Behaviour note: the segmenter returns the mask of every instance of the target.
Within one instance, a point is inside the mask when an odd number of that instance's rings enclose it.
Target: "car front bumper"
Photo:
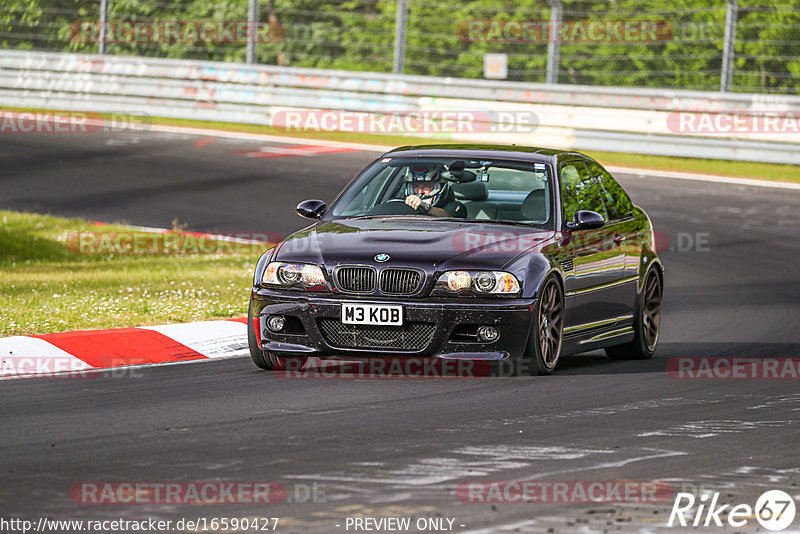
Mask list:
[[[252,317],[250,325],[262,350],[284,355],[355,358],[406,356],[485,360],[502,360],[521,357],[524,353],[533,318],[533,300],[513,299],[474,300],[468,299],[419,299],[363,298],[332,294],[316,295],[309,292],[299,293],[258,288],[252,292]],[[341,305],[344,301],[362,304],[397,304],[403,306],[404,324],[410,326],[415,323],[431,325],[432,331],[423,344],[412,348],[384,346],[361,346],[355,341],[348,346],[342,346],[320,327],[321,320],[346,332],[359,328],[341,324]],[[266,328],[266,318],[273,314],[291,318],[295,333],[275,333]],[[484,342],[463,334],[478,326],[494,326],[499,332],[499,336],[491,342]],[[399,327],[385,327],[389,332]]]

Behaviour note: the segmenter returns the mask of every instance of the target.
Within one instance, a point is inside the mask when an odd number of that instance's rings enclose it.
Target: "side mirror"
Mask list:
[[[297,214],[304,218],[315,219],[320,219],[324,214],[327,208],[326,203],[321,200],[313,200],[306,200],[298,204],[296,208]]]
[[[567,222],[567,228],[571,230],[595,229],[602,227],[606,222],[603,216],[597,212],[586,210],[580,210],[575,213],[575,222]]]

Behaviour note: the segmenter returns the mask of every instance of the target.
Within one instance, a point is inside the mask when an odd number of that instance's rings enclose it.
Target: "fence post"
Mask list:
[[[395,28],[395,36],[393,58],[393,73],[398,74],[402,74],[404,70],[406,42],[406,36],[408,16],[408,11],[407,0],[398,0],[397,5]]]
[[[551,84],[558,84],[558,77],[560,54],[560,43],[558,39],[558,26],[560,25],[562,16],[562,5],[561,0],[548,0],[551,9],[550,14],[550,22],[548,34],[548,45],[546,71],[546,83]]]
[[[98,49],[98,53],[102,55],[107,53],[107,49],[106,45],[107,37],[108,9],[108,0],[101,0],[100,9],[100,19],[99,23],[100,27]]]
[[[725,32],[722,58],[720,92],[729,92],[730,90],[733,66],[734,49],[738,10],[737,0],[726,0],[727,7],[726,12]]]
[[[249,0],[248,15],[248,37],[246,53],[246,63],[252,64],[257,62],[257,46],[258,32],[256,26],[259,21],[258,4],[258,0]]]

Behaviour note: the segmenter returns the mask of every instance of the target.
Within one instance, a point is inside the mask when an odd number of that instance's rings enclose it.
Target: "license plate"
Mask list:
[[[356,304],[342,303],[342,323],[347,324],[372,325],[390,325],[401,326],[403,323],[403,307],[400,305],[384,305],[362,304]]]

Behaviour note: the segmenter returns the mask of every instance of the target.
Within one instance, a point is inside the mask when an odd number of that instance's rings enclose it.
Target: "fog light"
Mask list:
[[[491,342],[496,340],[499,336],[499,331],[495,327],[489,326],[480,326],[477,332],[478,338],[482,341],[487,342]]]
[[[280,315],[273,315],[267,318],[267,327],[270,331],[274,332],[278,332],[282,331],[285,325],[285,317]]]

